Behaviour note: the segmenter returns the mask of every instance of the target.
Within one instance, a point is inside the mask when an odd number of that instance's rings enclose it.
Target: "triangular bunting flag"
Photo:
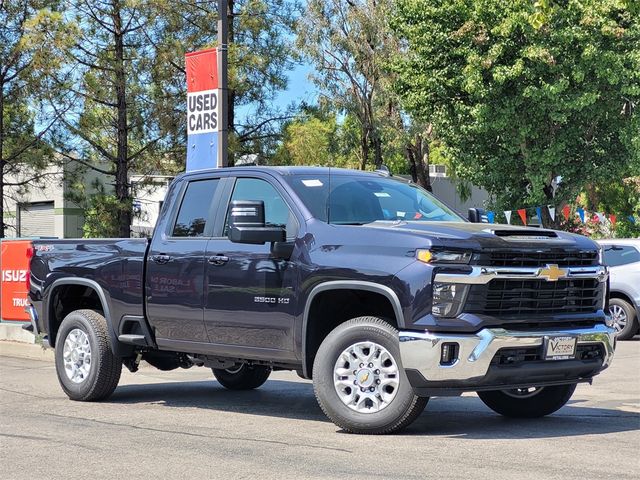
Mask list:
[[[602,224],[606,223],[605,222],[605,216],[604,214],[600,212],[596,212],[596,214],[598,221]]]
[[[527,222],[526,209],[518,209],[517,212],[520,217],[522,221],[525,226],[527,225]]]
[[[489,222],[489,223],[493,224],[495,221],[495,212],[491,211],[488,211],[487,214],[487,218]]]
[[[609,219],[612,225],[615,225],[617,220],[617,216],[614,214],[610,214],[609,217]]]
[[[569,220],[570,210],[570,209],[569,205],[565,205],[562,209],[562,212],[564,216],[567,221]]]
[[[628,218],[630,222],[635,224],[636,222],[635,217],[632,215],[630,215],[626,218]]]
[[[507,224],[510,224],[511,217],[512,211],[510,210],[506,210],[508,211],[504,211],[504,214],[506,218]]]
[[[550,216],[553,222],[554,220],[555,222],[555,214],[556,210],[555,207],[549,206],[547,206]]]
[[[582,223],[584,223],[585,219],[585,210],[580,207],[576,210],[577,215],[579,216]]]
[[[542,225],[542,207],[535,207],[536,213],[538,217],[538,219],[541,225]]]

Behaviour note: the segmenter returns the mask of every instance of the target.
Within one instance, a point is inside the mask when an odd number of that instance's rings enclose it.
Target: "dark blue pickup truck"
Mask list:
[[[142,359],[162,370],[195,366],[211,367],[217,380],[229,389],[249,389],[261,386],[273,370],[289,369],[312,381],[319,404],[330,419],[347,432],[390,433],[409,425],[423,410],[430,396],[455,395],[474,390],[492,410],[510,417],[539,417],[555,412],[569,400],[577,383],[588,382],[611,363],[615,342],[606,307],[608,273],[597,245],[585,237],[549,230],[468,222],[418,186],[382,173],[321,168],[245,167],[182,173],[170,186],[152,239],[34,240],[30,274],[31,328],[55,348],[57,373],[62,387],[70,399],[86,401],[106,399],[117,386],[123,365],[135,372]]]

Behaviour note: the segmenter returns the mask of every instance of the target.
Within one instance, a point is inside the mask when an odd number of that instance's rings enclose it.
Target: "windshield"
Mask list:
[[[314,216],[321,220],[332,224],[353,225],[365,224],[380,220],[435,221],[448,221],[463,222],[463,219],[421,187],[391,178],[356,175],[332,174],[329,182],[329,175],[293,175],[285,178]]]

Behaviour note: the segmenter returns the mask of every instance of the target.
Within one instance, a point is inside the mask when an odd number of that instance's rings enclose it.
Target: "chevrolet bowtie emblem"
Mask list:
[[[539,270],[538,277],[544,278],[548,281],[556,281],[561,278],[566,278],[568,271],[560,268],[555,264],[550,264],[545,267]]]

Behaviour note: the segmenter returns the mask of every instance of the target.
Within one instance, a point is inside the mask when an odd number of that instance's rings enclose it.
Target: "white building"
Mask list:
[[[13,186],[5,185],[4,194],[2,199],[4,206],[5,237],[9,238],[18,237],[45,237],[74,238],[82,236],[82,229],[84,222],[84,210],[68,198],[72,188],[71,177],[71,168],[67,165],[50,165],[44,171],[28,172],[23,175],[6,178],[7,183],[19,183],[38,176],[37,180],[30,181],[28,186]]]

